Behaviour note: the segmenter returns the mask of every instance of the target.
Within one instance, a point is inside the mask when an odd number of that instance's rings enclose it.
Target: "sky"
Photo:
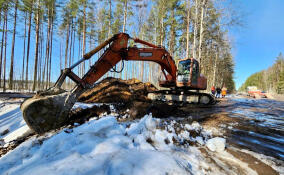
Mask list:
[[[237,89],[241,86],[250,75],[256,72],[266,69],[271,66],[272,66],[280,52],[284,53],[284,0],[239,0],[241,4],[240,5],[242,9],[240,9],[245,15],[244,20],[244,27],[233,28],[230,32],[234,40],[233,52],[235,59],[235,80]]]

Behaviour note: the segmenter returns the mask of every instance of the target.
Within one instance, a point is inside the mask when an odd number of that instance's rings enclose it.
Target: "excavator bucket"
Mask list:
[[[22,103],[21,108],[23,115],[23,117],[29,127],[33,130],[38,133],[43,133],[48,131],[54,129],[58,128],[64,125],[68,120],[68,115],[71,109],[76,101],[76,94],[70,92],[66,92],[60,93],[56,92],[50,93],[51,92],[43,94],[38,94]]]

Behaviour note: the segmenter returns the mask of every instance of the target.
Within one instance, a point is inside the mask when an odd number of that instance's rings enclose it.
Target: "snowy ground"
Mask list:
[[[240,152],[248,154],[255,158],[255,163],[264,162],[280,174],[284,173],[283,168],[277,166],[269,157],[236,148],[225,149],[226,143],[226,139],[221,137],[212,138],[212,134],[209,130],[205,130],[199,123],[195,122],[191,124],[179,124],[174,120],[167,123],[148,115],[138,121],[123,123],[118,122],[114,114],[102,116],[100,119],[95,118],[84,124],[73,128],[66,128],[60,131],[46,133],[45,135],[35,135],[27,140],[17,147],[0,158],[0,174],[92,174],[249,174],[249,175],[258,173],[255,169],[246,162],[234,156],[233,152]],[[19,107],[21,100],[12,102],[0,101],[0,134],[4,147],[16,138],[31,132],[23,121]],[[76,107],[88,108],[93,106],[77,103]],[[191,134],[193,133],[200,133],[196,136]]]

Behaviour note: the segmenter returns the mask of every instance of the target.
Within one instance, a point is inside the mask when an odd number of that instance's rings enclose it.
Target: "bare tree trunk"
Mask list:
[[[79,34],[78,37],[78,55],[81,55],[81,34]],[[81,73],[83,72],[80,70],[82,66],[81,64],[78,68],[78,75],[81,76],[83,75]]]
[[[203,64],[201,62],[202,47],[203,37],[203,33],[204,29],[203,26],[204,16],[204,12],[206,5],[206,0],[203,0],[202,3],[201,10],[200,29],[199,45],[198,54],[199,52],[198,59],[199,63],[200,63],[199,65]]]
[[[54,12],[55,4],[54,4],[52,5],[51,20],[51,30],[50,37],[51,35],[50,40],[50,45],[49,60],[49,70],[48,83],[49,88],[51,85],[51,73],[52,59],[53,43],[53,36],[54,24],[53,26],[54,22]],[[55,1],[53,2],[55,3]]]
[[[128,4],[128,0],[124,0],[124,9],[123,24],[123,33],[127,32],[126,31],[127,16],[127,12],[128,8],[127,6]],[[120,69],[122,69],[122,65],[123,67],[122,62],[121,60],[120,64],[119,68],[120,66]],[[120,78],[122,78],[122,73],[120,73]]]
[[[50,44],[49,46],[50,42],[49,43],[50,39],[50,10],[48,10],[48,23],[47,28],[46,45],[45,58],[43,72],[43,81],[46,81],[42,84],[45,84],[47,87],[48,79],[48,62],[49,64],[48,60],[49,58]]]
[[[219,50],[217,45],[216,48],[216,52],[214,64],[213,75],[213,85],[216,86],[216,77],[217,63],[218,59],[219,55],[218,57]]]
[[[24,71],[25,63],[25,57],[26,43],[26,28],[27,16],[27,12],[25,12],[25,18],[24,16],[25,20],[24,27],[25,25],[24,30],[24,39],[23,52],[23,56],[22,71],[22,77],[21,79],[22,83],[21,81],[22,87],[21,87],[23,90],[24,86],[24,75],[25,69]]]
[[[3,79],[4,82],[3,83],[3,92],[7,91],[6,90],[6,63],[7,47],[7,30],[8,32],[7,24],[8,20],[7,22],[7,13],[8,13],[6,10],[5,19],[5,39],[4,48],[5,46],[4,53],[4,63],[3,68],[4,66]]]
[[[89,50],[92,50],[92,35],[90,32],[89,39]],[[92,60],[90,57],[89,62],[89,67],[92,66],[92,61],[90,60]],[[74,38],[75,40],[75,36],[74,34]],[[75,33],[75,32],[74,31],[74,33]],[[74,44],[73,43],[73,45],[74,45]],[[74,48],[74,47],[73,46],[73,48]]]
[[[42,26],[38,29],[40,30],[39,33],[40,31],[39,38],[39,49],[38,64],[38,72],[37,70],[38,74],[37,83],[37,88],[40,90],[41,83],[42,77],[41,78],[42,74],[41,73],[42,69],[42,65],[43,51],[43,44],[44,40],[43,29],[42,31],[43,27],[43,24],[40,25]]]
[[[175,45],[176,33],[176,28],[172,25],[175,25],[173,24],[171,25],[170,26],[170,37],[169,46],[169,50],[170,54],[174,57],[174,49]],[[174,20],[175,15],[175,11],[173,10],[171,10],[171,16]],[[172,23],[175,23],[175,21],[172,21]]]
[[[86,44],[86,1],[84,5],[83,16],[83,43],[82,54],[82,58],[84,54],[85,54]],[[82,63],[83,68],[82,71],[82,75],[86,74],[85,73],[85,62]]]
[[[163,42],[164,38],[163,39],[164,33],[164,27],[163,16],[161,19],[161,32],[160,30],[161,36],[160,41],[160,45],[163,46]]]
[[[124,14],[123,27],[123,33],[125,33],[126,29],[127,15],[127,8],[128,0],[124,0]]]
[[[2,68],[3,54],[4,43],[5,33],[6,19],[7,11],[4,11],[4,17],[2,31],[2,36],[1,45],[1,49],[0,64],[0,88],[2,83],[2,81],[1,83],[2,75]]]
[[[26,89],[29,89],[28,74],[29,68],[28,70],[29,64],[29,59],[30,45],[31,31],[32,15],[32,7],[31,9],[31,10],[29,14],[29,22],[28,35],[28,39],[27,52],[26,67]],[[33,0],[31,5],[32,6],[33,6]]]
[[[40,0],[38,0],[37,9],[38,7],[36,17],[36,38],[35,53],[34,69],[34,73],[33,84],[32,91],[35,91],[36,84],[37,78],[37,71],[38,61],[38,57],[39,41],[39,28],[40,28],[39,24],[40,26],[39,22],[40,18],[39,20],[40,16],[39,18],[40,13],[39,15],[40,12],[39,7],[40,9],[39,1]]]
[[[189,50],[189,39],[190,31],[189,33],[190,25],[190,7],[191,9],[190,4],[190,0],[187,0],[187,28],[186,32],[187,30],[186,37],[186,58],[189,58],[190,57]]]
[[[197,57],[196,50],[197,35],[197,31],[198,27],[197,29],[198,21],[198,13],[199,9],[198,11],[199,5],[198,6],[199,0],[195,0],[195,11],[194,26],[194,34],[193,49],[193,58],[197,59],[195,58]]]
[[[73,37],[73,19],[72,17],[71,22],[70,36],[70,40],[69,55],[69,65],[68,66],[70,67],[72,63],[71,64],[72,52]]]
[[[51,76],[52,62],[52,56],[53,44],[53,25],[50,27],[52,28],[51,30],[51,34],[50,47],[51,45],[50,50],[50,51],[49,55],[50,53],[49,58],[49,69],[48,84],[49,88],[51,85]]]
[[[66,36],[65,51],[65,64],[64,68],[67,68],[68,64],[68,54],[69,40],[70,26],[69,21],[68,19],[67,26]],[[65,83],[64,87],[66,88],[66,82],[67,84],[66,80]]]
[[[69,39],[70,25],[68,21],[67,24],[66,38],[65,49],[65,67],[63,68],[67,68],[68,64],[67,61],[68,63],[68,53]]]
[[[73,65],[74,61],[75,48],[76,34],[75,25],[73,28],[73,38],[74,42],[73,40],[72,51],[72,59],[71,60]]]
[[[15,4],[14,21],[13,35],[12,44],[11,53],[10,66],[9,81],[9,89],[12,90],[13,86],[13,75],[14,71],[13,73],[14,69],[13,70],[14,66],[14,56],[15,40],[16,31],[17,17],[17,12],[18,4],[18,0],[16,0]]]
[[[68,67],[71,67],[72,61],[71,63],[72,57],[72,49],[73,39],[74,41],[73,36],[73,19],[72,17],[71,22],[70,36],[70,40],[69,55],[69,63]],[[71,83],[71,79],[69,79],[68,84],[69,87]]]
[[[109,0],[109,23],[108,34],[108,38],[110,38],[111,32],[111,19],[112,15],[110,14],[112,14],[111,5],[111,0]]]

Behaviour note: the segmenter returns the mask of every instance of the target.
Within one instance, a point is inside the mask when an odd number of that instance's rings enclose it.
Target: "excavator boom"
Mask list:
[[[123,33],[119,33],[104,42],[88,53],[84,55],[82,59],[77,62],[69,68],[64,69],[53,87],[46,91],[37,93],[34,97],[27,100],[20,106],[25,120],[29,127],[38,133],[42,133],[54,129],[58,128],[63,125],[68,121],[68,114],[79,96],[87,89],[93,87],[91,86],[110,70],[114,68],[119,61],[151,61],[160,64],[165,80],[159,82],[160,86],[171,88],[177,88],[177,68],[175,62],[167,50],[163,48],[139,39],[134,39],[127,34]],[[82,62],[91,58],[95,54],[102,49],[106,50],[98,60],[88,71],[82,78],[78,77],[72,70]],[[77,84],[75,88],[70,92],[66,92],[60,88],[64,82],[67,76]],[[147,48],[128,47],[128,39],[133,39],[134,43],[139,43],[148,46]],[[190,87],[190,84],[186,85]]]

